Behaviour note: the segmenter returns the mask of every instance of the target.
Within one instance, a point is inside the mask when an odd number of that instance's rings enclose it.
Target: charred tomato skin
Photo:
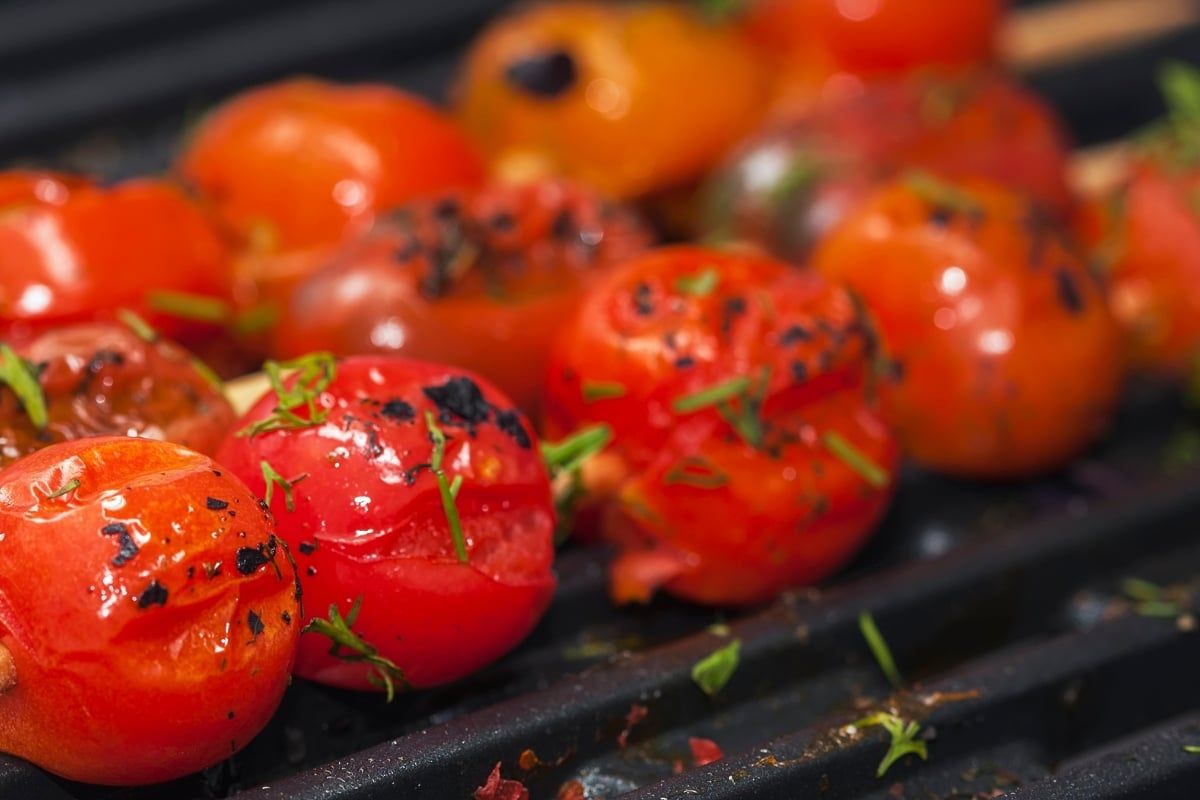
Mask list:
[[[0,303],[0,339],[20,340],[65,322],[111,317],[115,308],[126,307],[136,311],[171,339],[192,340],[212,332],[210,325],[196,325],[180,318],[156,313],[147,303],[153,290],[166,290],[226,299],[231,292],[230,255],[227,244],[209,218],[178,187],[157,179],[136,179],[105,189],[81,177],[42,172],[0,172]]]
[[[463,366],[488,378],[531,414],[537,409],[548,349],[560,321],[571,313],[587,289],[608,267],[647,248],[653,234],[631,209],[604,200],[584,187],[558,179],[520,185],[492,184],[477,191],[448,193],[402,206],[378,222],[370,234],[339,249],[327,264],[294,288],[274,335],[275,352],[284,358],[324,349],[339,355],[386,353]]]
[[[1090,202],[1080,213],[1079,230],[1091,247],[1106,276],[1111,307],[1122,328],[1126,351],[1132,367],[1177,378],[1192,369],[1200,349],[1200,270],[1200,219],[1195,198],[1200,195],[1200,168],[1166,165],[1145,157],[1134,163],[1127,184],[1110,196]]]
[[[978,182],[942,185],[933,197],[909,178],[883,186],[826,239],[813,257],[813,267],[833,280],[843,281],[857,291],[876,317],[889,354],[897,363],[897,370],[881,389],[886,411],[908,453],[927,466],[950,474],[988,478],[1022,477],[1058,467],[1078,453],[1102,431],[1113,411],[1123,374],[1118,332],[1100,285],[1061,226],[1036,206],[994,185]]]
[[[487,28],[471,48],[457,87],[457,112],[464,126],[486,151],[494,172],[506,177],[557,174],[573,177],[614,197],[627,199],[686,184],[697,178],[736,141],[751,130],[765,107],[768,90],[767,73],[752,51],[733,30],[706,23],[685,7],[659,2],[622,5],[597,2],[570,2],[532,6],[508,15]],[[688,90],[703,85],[703,93]]]
[[[20,756],[64,778],[113,785],[147,784],[178,778],[229,757],[260,731],[274,711],[288,682],[299,630],[298,582],[274,535],[271,517],[243,484],[206,457],[169,443],[116,437],[65,442],[42,450],[0,471],[0,561],[0,642],[15,662],[16,683],[0,693],[0,750]]]
[[[159,336],[148,342],[122,324],[98,322],[69,325],[48,331],[17,349],[18,354],[36,367],[48,413],[48,426],[39,431],[10,389],[0,387],[0,467],[52,443],[104,435],[127,435],[170,441],[211,456],[235,418],[234,411],[220,389],[197,369],[195,357]]]
[[[217,458],[258,493],[267,492],[261,465],[264,460],[289,481],[295,510],[288,510],[285,493],[275,486],[270,506],[279,518],[279,535],[288,542],[304,577],[306,613],[323,617],[334,603],[344,616],[361,595],[361,610],[352,630],[401,669],[408,684],[420,688],[461,678],[510,650],[537,623],[556,586],[552,571],[554,515],[548,476],[528,424],[496,388],[460,369],[394,357],[362,356],[339,360],[335,379],[316,401],[329,415],[320,425],[227,438]],[[346,689],[379,690],[369,679],[369,666],[332,657],[329,640],[310,632],[302,637],[295,672],[303,677]],[[456,502],[466,540],[468,563],[458,562],[437,482],[430,468],[434,444],[424,416],[429,410],[447,438],[443,463],[449,480],[464,478]],[[270,393],[249,410],[238,427],[266,418],[276,402]]]
[[[856,553],[883,512],[893,489],[898,450],[869,393],[869,366],[875,350],[871,323],[849,292],[817,276],[764,257],[691,247],[658,248],[624,265],[591,294],[559,336],[547,375],[547,430],[552,436],[590,423],[607,422],[615,433],[609,458],[620,459],[619,478],[607,480],[610,505],[603,532],[622,548],[613,571],[613,594],[618,601],[644,600],[658,583],[675,596],[711,605],[744,605],[765,601],[787,588],[826,577]],[[680,399],[743,379],[760,399],[761,442],[753,447],[712,404],[681,411]],[[873,485],[829,448],[825,436],[838,436],[880,471]]]
[[[1065,218],[1074,206],[1065,178],[1070,146],[1063,127],[1049,106],[1028,90],[998,73],[973,71],[956,75],[915,75],[867,81],[845,97],[830,97],[804,113],[778,120],[740,146],[706,182],[706,229],[719,235],[759,242],[781,257],[803,261],[822,237],[880,184],[907,170],[920,169],[948,179],[985,178],[1032,197]]]

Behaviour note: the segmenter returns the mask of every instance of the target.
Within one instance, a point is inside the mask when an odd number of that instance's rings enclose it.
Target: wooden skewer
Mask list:
[[[1097,53],[1125,48],[1162,35],[1182,26],[1200,23],[1200,0],[1060,0],[1054,3],[1017,11],[1010,14],[1002,32],[1001,48],[1005,61],[1017,70],[1028,70],[1059,64]]]

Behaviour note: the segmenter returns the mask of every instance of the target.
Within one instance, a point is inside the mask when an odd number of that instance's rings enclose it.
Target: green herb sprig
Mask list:
[[[456,504],[457,495],[462,483],[462,475],[456,475],[453,484],[447,479],[443,466],[446,442],[445,434],[436,423],[432,412],[427,410],[424,415],[433,445],[430,466],[438,485],[444,513],[447,519],[457,559],[461,563],[468,563],[468,555],[460,518]]]
[[[696,685],[708,696],[714,697],[726,686],[738,667],[740,659],[740,639],[735,639],[696,662],[692,667],[691,676]]]
[[[893,687],[898,689],[903,687],[904,681],[897,667],[890,649],[870,613],[863,610],[859,615],[858,621],[861,633],[885,676]]]
[[[264,365],[264,371],[277,398],[276,406],[268,417],[253,423],[238,431],[237,435],[251,437],[272,431],[290,429],[299,429],[319,425],[327,419],[328,411],[317,406],[317,398],[332,382],[336,375],[336,358],[329,352],[316,352],[288,361],[267,361]],[[295,412],[302,408],[306,410],[308,416],[302,416]],[[290,381],[285,379],[285,373],[289,374],[295,372]]]
[[[265,492],[264,499],[267,505],[271,504],[275,487],[278,486],[284,493],[286,510],[291,513],[295,509],[293,493],[293,486],[308,477],[308,473],[303,473],[290,479],[286,479],[264,458],[260,463],[260,468],[265,484]]]
[[[397,685],[406,689],[409,685],[402,670],[392,661],[380,655],[377,648],[367,642],[352,630],[361,610],[364,595],[359,595],[346,615],[342,618],[336,603],[329,606],[328,619],[314,618],[303,628],[303,633],[314,633],[328,638],[333,642],[328,654],[346,662],[364,662],[372,668],[367,678],[371,683],[385,690],[388,704],[393,701]]]
[[[896,761],[908,754],[915,754],[924,761],[928,758],[927,745],[924,740],[916,738],[920,731],[920,725],[915,721],[906,721],[895,714],[884,712],[878,712],[853,723],[856,728],[876,726],[882,727],[891,737],[889,748],[876,769],[876,778],[882,778]]]

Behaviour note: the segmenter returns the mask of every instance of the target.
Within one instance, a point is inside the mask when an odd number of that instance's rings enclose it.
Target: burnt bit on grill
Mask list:
[[[646,282],[640,282],[634,289],[632,297],[635,311],[639,316],[648,316],[654,313],[655,309],[654,305],[652,301],[653,293],[652,288]]]
[[[487,419],[491,408],[484,398],[479,386],[472,380],[464,376],[456,376],[437,386],[427,386],[422,389],[425,396],[435,404],[439,412],[439,421],[446,424],[466,424],[470,429]]]
[[[135,557],[138,553],[139,549],[126,524],[119,522],[106,524],[100,531],[103,536],[116,536],[118,543],[118,551],[116,556],[110,561],[114,567],[122,567]]]
[[[147,587],[138,597],[136,601],[139,609],[146,609],[153,605],[165,606],[168,599],[168,590],[155,579]]]
[[[216,498],[210,496],[206,498],[205,504],[207,509],[213,511],[221,511],[227,509],[230,504],[226,501]]]
[[[1057,296],[1060,303],[1067,311],[1074,315],[1081,315],[1085,309],[1084,300],[1076,279],[1066,267],[1059,267],[1055,273],[1055,280]]]
[[[407,422],[415,419],[415,409],[410,403],[398,398],[393,398],[384,403],[380,409],[379,413],[386,418],[395,422]]]
[[[510,437],[523,449],[531,449],[532,441],[521,420],[520,415],[514,408],[510,410],[497,410],[495,416],[495,422],[501,431]]]
[[[248,611],[247,621],[248,627],[252,635],[252,642],[257,640],[258,636],[265,631],[265,626],[260,615],[253,610]]]
[[[237,550],[235,563],[238,572],[244,575],[249,575],[254,573],[270,561],[263,544],[256,547],[242,547]]]

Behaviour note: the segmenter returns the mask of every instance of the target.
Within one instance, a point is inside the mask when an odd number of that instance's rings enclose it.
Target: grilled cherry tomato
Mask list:
[[[908,452],[925,465],[953,474],[981,477],[1019,477],[1059,466],[1086,446],[1104,426],[1113,411],[1122,375],[1118,333],[1100,287],[1059,225],[1039,208],[993,185],[981,183],[950,185],[919,174],[881,188],[826,239],[814,255],[813,266],[831,279],[844,281],[858,292],[879,320],[880,330],[899,371],[883,388],[884,407]]]
[[[175,315],[158,314],[151,308],[157,291],[200,295],[219,302],[229,296],[231,279],[228,248],[205,216],[175,187],[157,180],[133,180],[108,189],[96,186],[82,178],[41,172],[0,172],[0,296],[0,337],[15,341],[64,322],[109,317],[114,309],[123,306],[136,310],[170,338],[187,340],[212,331],[209,325],[198,326]]]
[[[866,384],[874,340],[870,323],[849,293],[811,273],[800,272],[770,259],[688,247],[659,249],[628,263],[597,288],[559,335],[548,372],[548,427],[553,433],[603,421],[615,432],[611,454],[624,460],[625,479],[614,481],[617,498],[605,532],[623,548],[612,577],[617,600],[644,599],[659,583],[676,596],[709,604],[750,604],[768,599],[786,588],[821,579],[845,563],[859,548],[884,510],[892,489],[898,449],[875,409]]]
[[[177,778],[229,757],[260,731],[277,706],[288,681],[299,632],[299,583],[274,536],[271,516],[241,482],[206,457],[173,444],[125,437],[107,437],[54,444],[0,471],[0,686],[0,751],[21,756],[58,775],[74,780],[115,785],[152,783]]]
[[[785,258],[804,259],[816,242],[881,181],[914,167],[952,179],[982,177],[1030,195],[1063,216],[1071,210],[1071,198],[1064,178],[1069,151],[1057,116],[1036,96],[1000,74],[975,74],[954,77],[922,75],[870,82],[849,98],[832,99],[808,113],[774,126],[744,145],[708,182],[708,229],[761,242]]]
[[[192,137],[179,165],[182,175],[199,189],[220,216],[248,245],[249,255],[239,264],[239,273],[270,289],[278,282],[285,284],[312,268],[321,255],[319,248],[367,230],[378,212],[427,193],[477,184],[484,175],[480,157],[452,121],[420,99],[383,85],[341,85],[308,79],[287,81],[245,92],[210,114]]]
[[[994,56],[997,33],[1006,3],[1002,0],[850,0],[754,0],[748,4],[741,23],[748,38],[773,59],[785,108],[813,100],[822,90],[832,75],[842,82],[854,82],[851,77],[901,73],[924,67],[960,68],[989,63]]]
[[[518,11],[492,25],[472,47],[458,89],[458,111],[465,126],[487,152],[495,170],[506,177],[548,174],[566,174],[619,199],[638,196],[693,181],[754,126],[767,102],[767,74],[753,52],[731,29],[704,22],[683,7],[661,2],[630,3],[570,2],[536,6]]]
[[[1088,204],[1081,216],[1081,231],[1106,271],[1112,311],[1124,329],[1126,349],[1133,366],[1170,375],[1179,375],[1193,368],[1200,353],[1200,199],[1200,113],[1187,100],[1200,90],[1200,70],[1176,65],[1164,72],[1163,85],[1172,114],[1142,146],[1125,185],[1109,196]]]
[[[492,380],[524,409],[534,409],[542,385],[547,351],[561,321],[578,303],[584,290],[609,266],[645,249],[652,234],[631,211],[604,201],[582,187],[556,180],[517,186],[493,185],[476,192],[450,194],[404,206],[380,221],[370,235],[341,249],[328,264],[297,287],[275,332],[276,352],[288,357],[323,349],[339,354],[389,352],[463,366]]]
[[[210,372],[190,354],[145,328],[139,333],[116,323],[81,323],[49,331],[15,351],[0,352],[4,382],[13,387],[14,374],[26,373],[33,399],[12,389],[0,392],[0,467],[55,442],[101,435],[124,435],[171,441],[211,455],[234,421],[234,412]],[[44,403],[44,420],[29,404]]]
[[[279,520],[279,534],[287,541],[305,574],[306,610],[318,618],[315,630],[301,638],[296,674],[327,684],[357,689],[431,686],[464,676],[507,652],[532,628],[548,604],[556,582],[552,574],[554,514],[548,475],[527,422],[497,390],[459,369],[392,357],[354,357],[339,361],[316,355],[304,359],[298,377],[261,399],[242,419],[243,431],[226,439],[218,459],[257,491],[266,494]]]

